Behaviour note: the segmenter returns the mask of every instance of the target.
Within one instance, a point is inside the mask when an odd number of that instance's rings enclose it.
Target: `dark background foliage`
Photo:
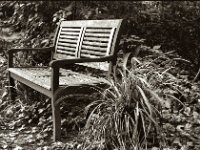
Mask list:
[[[26,33],[23,40],[20,42],[24,42],[24,45],[33,47],[40,46],[47,46],[52,43],[51,39],[53,36],[54,30],[59,19],[64,18],[68,20],[93,19],[104,19],[121,18],[125,19],[125,27],[124,34],[127,40],[123,41],[123,49],[129,49],[133,43],[130,39],[135,35],[145,39],[146,44],[152,47],[155,45],[161,45],[161,50],[165,51],[176,50],[180,55],[189,60],[195,65],[197,70],[200,63],[199,55],[199,50],[200,46],[199,41],[200,21],[199,14],[200,2],[196,1],[122,1],[47,1],[2,1],[0,7],[0,17],[6,25],[13,27],[13,31],[22,31]]]
[[[12,47],[47,47],[52,44],[57,22],[61,19],[71,20],[90,19],[102,19],[123,18],[125,21],[125,28],[120,43],[120,49],[123,51],[134,51],[137,44],[143,44],[141,52],[137,60],[146,65],[144,70],[139,68],[138,73],[145,76],[150,75],[150,84],[155,85],[155,89],[166,101],[166,106],[171,103],[172,108],[161,109],[162,115],[161,121],[164,137],[166,137],[166,144],[177,148],[174,149],[194,149],[196,145],[196,150],[200,148],[199,143],[199,118],[200,110],[199,102],[200,92],[199,81],[193,80],[200,65],[199,50],[200,46],[199,41],[199,12],[200,2],[196,1],[96,1],[0,1],[0,73],[2,71],[0,89],[0,128],[5,129],[0,133],[5,136],[0,136],[0,149],[8,149],[10,145],[12,150],[15,146],[20,149],[16,143],[20,143],[24,140],[24,146],[37,149],[22,138],[23,130],[28,137],[29,142],[33,141],[32,135],[36,135],[35,140],[36,145],[46,149],[46,145],[51,145],[52,127],[51,107],[50,101],[38,93],[31,90],[25,86],[17,87],[20,93],[18,101],[12,102],[8,99],[6,68],[6,51]],[[67,101],[66,104],[62,104],[61,110],[63,119],[63,137],[69,135],[69,130],[79,129],[83,126],[85,122],[82,111],[83,104],[87,104],[81,100],[77,99],[74,103]],[[42,55],[37,53],[32,54],[22,53],[15,54],[16,62],[18,58],[22,65],[38,65],[47,61],[50,57],[46,54]],[[168,94],[173,94],[175,98],[179,99],[185,106],[174,101],[167,100]],[[196,66],[192,68],[190,63],[180,58],[179,55],[191,61]],[[67,147],[77,147],[81,145],[75,143],[71,144],[67,143]],[[10,38],[14,35],[22,35],[18,38]],[[165,73],[171,74],[170,79],[165,76]],[[27,55],[32,55],[34,59],[27,57]],[[13,144],[13,134],[16,136]],[[19,136],[15,135],[17,129]],[[149,145],[154,144],[150,140]],[[119,65],[122,65],[120,58]],[[72,133],[74,138],[76,133]],[[30,124],[33,128],[29,128]],[[165,54],[162,52],[169,52]]]

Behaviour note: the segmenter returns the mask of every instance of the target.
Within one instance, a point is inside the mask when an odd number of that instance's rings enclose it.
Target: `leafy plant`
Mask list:
[[[107,148],[112,149],[119,148],[124,150],[129,149],[138,149],[142,148],[147,147],[147,139],[152,128],[157,132],[159,132],[159,127],[156,120],[157,110],[151,105],[151,98],[159,98],[153,94],[150,88],[150,86],[144,79],[140,77],[135,74],[137,72],[131,71],[127,77],[123,76],[121,83],[112,82],[109,89],[102,93],[103,96],[101,100],[96,101],[87,106],[87,109],[90,113],[89,117],[88,117],[84,132],[82,132],[86,135],[84,146],[83,144],[84,149],[91,149],[98,146],[98,149],[103,149]]]
[[[164,146],[165,144],[163,140],[161,130],[162,126],[162,114],[163,110],[173,110],[174,107],[179,106],[184,109],[183,99],[185,99],[183,80],[174,76],[178,62],[184,62],[189,63],[188,61],[180,58],[175,58],[176,54],[168,53],[164,53],[159,50],[160,46],[156,46],[152,49],[142,46],[140,48],[143,52],[148,51],[149,54],[142,57],[132,57],[130,63],[127,63],[128,59],[124,62],[129,69],[121,72],[121,78],[117,78],[120,80],[112,81],[110,84],[110,88],[102,92],[102,99],[93,102],[87,106],[86,111],[89,115],[85,128],[81,134],[84,138],[84,144],[82,145],[83,149],[140,149],[147,148],[150,144]],[[154,142],[150,141],[155,138]],[[151,52],[154,55],[150,55]]]

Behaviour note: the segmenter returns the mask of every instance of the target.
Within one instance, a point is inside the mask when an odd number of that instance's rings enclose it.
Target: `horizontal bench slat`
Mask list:
[[[79,24],[78,26],[74,24],[71,26],[68,25],[70,24],[66,24],[62,25],[64,22],[62,22],[61,26],[63,29],[79,29],[80,31],[81,27]],[[67,22],[69,23],[68,20]]]
[[[104,42],[108,42],[109,40],[109,38],[105,38],[91,37],[84,37],[84,41],[95,41],[99,42],[97,41]]]
[[[81,56],[85,54],[90,55],[101,56],[105,56],[106,53],[104,51],[104,53],[96,51],[92,51],[83,49],[81,52]]]
[[[77,47],[77,44],[67,43],[58,42],[57,46],[65,46],[75,48]]]
[[[110,34],[105,34],[91,33],[85,33],[85,36],[88,37],[96,37],[109,38]]]
[[[108,50],[106,48],[98,47],[90,46],[82,45],[81,50],[82,52],[82,49],[88,49],[92,51],[101,51],[106,52]]]
[[[78,36],[74,36],[64,35],[60,35],[59,38],[66,39],[73,39],[78,40]]]
[[[101,29],[106,30],[110,30],[114,27],[108,26],[107,27],[102,24],[103,25],[97,26],[87,26],[87,29],[96,29],[103,30]]]
[[[67,51],[57,50],[57,53],[67,54],[71,56],[75,56],[75,53],[70,51]]]
[[[71,32],[65,32],[61,31],[60,35],[64,35],[75,36],[79,36],[80,33],[78,32],[79,33]]]
[[[73,55],[66,55],[62,53],[56,52],[58,53],[55,53],[57,59],[70,59],[75,58],[75,57],[74,53]]]
[[[114,28],[112,27],[118,28],[119,24],[121,21],[121,19],[116,20],[110,19],[112,20],[81,20],[65,21],[61,22],[61,27],[87,27],[102,28]]]
[[[59,40],[58,38],[58,42],[69,43],[76,43],[76,45],[78,41],[77,40],[65,39],[60,38]]]
[[[95,46],[107,47],[109,45],[106,43],[97,42],[83,41],[83,45],[87,45],[90,46],[88,45]]]
[[[81,58],[100,58],[100,56],[92,55],[87,54],[83,54],[82,53]]]
[[[106,29],[100,28],[102,29],[97,29],[93,28],[95,29],[87,28],[86,31],[86,33],[110,33],[111,31],[110,29]]]
[[[70,51],[74,51],[75,53],[76,49],[77,48],[65,47],[61,46],[57,46],[57,50]]]
[[[68,28],[62,27],[62,31],[73,32],[80,32],[81,28]]]

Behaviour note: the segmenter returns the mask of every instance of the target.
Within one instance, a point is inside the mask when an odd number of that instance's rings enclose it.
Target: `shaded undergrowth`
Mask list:
[[[200,127],[199,129],[200,119],[200,109],[199,104],[200,94],[200,86],[199,82],[193,82],[193,74],[190,70],[191,66],[190,62],[181,58],[174,51],[163,53],[158,49],[153,49],[143,46],[139,56],[131,58],[128,65],[129,66],[128,70],[132,70],[134,73],[134,80],[138,79],[143,82],[146,86],[151,88],[153,97],[145,92],[141,92],[149,89],[142,86],[137,87],[137,91],[144,100],[144,94],[149,101],[148,104],[144,102],[146,111],[149,112],[148,106],[152,105],[155,106],[160,114],[156,118],[159,122],[157,123],[161,129],[158,135],[154,135],[150,130],[148,136],[145,136],[149,149],[158,149],[159,136],[162,136],[165,140],[161,142],[164,149],[194,149],[198,150],[200,148],[199,141]],[[83,127],[91,121],[86,118],[87,117],[84,113],[84,108],[89,103],[87,99],[76,98],[70,99],[62,103],[61,107],[62,119],[62,134],[63,142],[53,143],[52,140],[52,122],[50,101],[47,97],[43,96],[37,92],[30,89],[23,85],[17,84],[16,88],[18,92],[18,96],[15,101],[11,101],[8,97],[6,70],[7,60],[4,53],[1,53],[0,65],[1,77],[1,83],[0,92],[1,96],[0,103],[0,126],[1,130],[0,135],[0,149],[15,149],[13,148],[23,149],[81,149],[83,145],[83,140],[78,136],[80,131],[84,133]],[[121,97],[121,100],[118,106],[122,106],[127,102],[123,100],[130,96],[132,85],[124,88],[122,83],[122,87],[110,93],[115,99],[111,101],[110,96],[106,96],[107,103],[112,102],[116,102],[117,98]],[[109,134],[103,137],[103,139],[109,136],[119,137],[110,126]],[[107,104],[108,112],[105,108],[107,107],[102,107],[109,115],[111,109],[116,109]],[[139,111],[139,103],[134,106],[129,107]],[[110,147],[112,148],[120,146],[119,141]],[[100,143],[93,141],[93,146],[97,148]],[[92,135],[89,133],[85,132],[85,137]],[[100,122],[105,119],[95,119]],[[99,114],[99,107],[95,113]],[[126,116],[130,111],[125,111]],[[115,110],[120,114],[118,115],[124,115],[119,113],[118,109]],[[119,67],[121,64],[121,60],[119,60]],[[95,100],[100,100],[97,96]],[[128,132],[124,127],[124,132]],[[147,129],[145,124],[143,128]],[[114,138],[113,141],[114,141],[119,140]],[[123,118],[120,122],[124,122]],[[146,119],[144,123],[148,123]],[[124,83],[131,83],[127,81]],[[115,97],[117,94],[119,97]]]

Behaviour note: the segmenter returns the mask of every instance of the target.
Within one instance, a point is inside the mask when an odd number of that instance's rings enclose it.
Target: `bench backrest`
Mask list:
[[[87,20],[65,21],[61,21],[59,27],[57,34],[56,33],[55,50],[54,59],[78,58],[97,58],[105,56],[109,56],[111,55],[115,57],[116,57],[116,53],[118,48],[120,31],[120,27],[122,23],[122,19],[115,19],[111,20]],[[110,63],[106,62],[102,62],[104,63],[88,63],[80,64],[90,67],[106,71],[109,71],[109,67]]]

